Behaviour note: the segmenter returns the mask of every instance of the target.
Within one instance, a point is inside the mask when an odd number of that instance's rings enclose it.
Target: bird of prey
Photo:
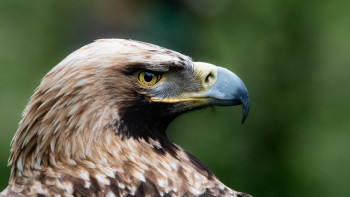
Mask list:
[[[166,135],[166,129],[170,122],[184,112],[215,105],[229,106],[242,104],[243,122],[249,112],[249,97],[247,89],[238,76],[224,68],[201,62],[193,62],[188,56],[154,45],[137,41],[118,39],[102,39],[82,47],[65,58],[43,78],[24,111],[17,131],[13,139],[9,164],[12,168],[8,186],[0,196],[124,196],[221,196],[244,197],[251,196],[228,188],[203,164],[195,157],[168,139]]]

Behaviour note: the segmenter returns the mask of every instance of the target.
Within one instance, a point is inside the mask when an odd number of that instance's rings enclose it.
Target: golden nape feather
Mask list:
[[[131,40],[113,39],[107,39],[94,42],[79,49],[68,56],[47,74],[31,98],[24,112],[17,131],[13,139],[9,164],[12,168],[9,184],[0,196],[150,196],[223,196],[244,197],[251,196],[226,187],[209,169],[196,158],[168,139],[165,131],[170,122],[179,115],[188,111],[215,105],[242,105],[244,122],[249,110],[249,95],[245,86],[238,76],[224,68],[201,62],[193,62],[189,57],[173,51],[150,44]]]

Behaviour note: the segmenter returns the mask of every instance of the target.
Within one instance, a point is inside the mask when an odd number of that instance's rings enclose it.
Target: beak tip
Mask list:
[[[247,117],[248,113],[243,112],[243,115],[241,123],[243,125]]]
[[[248,93],[248,90],[247,92],[246,90],[247,94],[243,100],[242,98],[242,124],[244,123],[248,115],[250,107],[250,101]]]
[[[241,120],[242,125],[243,125],[247,118],[248,114],[248,113],[249,112],[243,111],[242,122]]]

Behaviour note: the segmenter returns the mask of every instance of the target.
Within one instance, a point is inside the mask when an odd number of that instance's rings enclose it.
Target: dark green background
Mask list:
[[[33,1],[1,0],[0,6],[0,191],[6,187],[10,171],[6,166],[10,148],[10,143],[27,102],[43,76],[54,66],[74,50],[99,38],[123,38],[145,41],[175,50],[190,56],[195,60],[207,62],[226,67],[240,76],[247,86],[251,96],[251,112],[246,122],[242,127],[239,107],[218,107],[214,110],[202,110],[183,115],[173,122],[168,130],[170,138],[194,154],[207,164],[222,181],[232,188],[258,196],[274,197],[317,196],[350,196],[350,190],[350,91],[350,1],[342,0],[326,0],[322,1],[310,0],[229,0],[127,1]]]

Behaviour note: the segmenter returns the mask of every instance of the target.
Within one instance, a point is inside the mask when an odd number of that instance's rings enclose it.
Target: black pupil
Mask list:
[[[154,76],[154,74],[149,72],[145,72],[144,79],[146,82],[151,82]]]

